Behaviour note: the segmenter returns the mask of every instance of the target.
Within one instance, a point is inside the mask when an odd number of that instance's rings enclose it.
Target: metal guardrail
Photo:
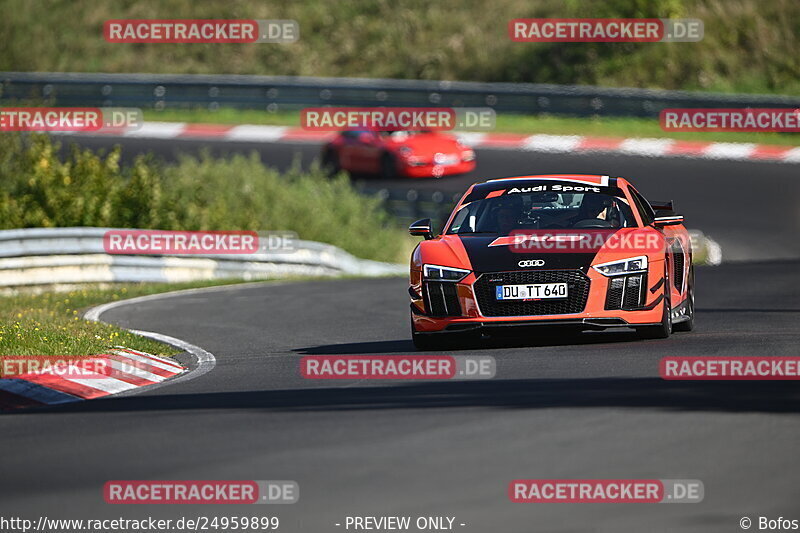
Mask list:
[[[407,270],[406,266],[359,259],[334,246],[317,242],[296,240],[292,251],[268,251],[243,255],[111,255],[104,252],[103,236],[110,228],[77,227],[73,228],[37,228],[10,230],[0,230],[0,287],[107,282],[172,282],[232,278],[251,280],[299,275],[314,276],[356,275],[375,276],[404,274]]]
[[[589,86],[566,86],[526,83],[494,83],[414,80],[266,76],[51,73],[2,72],[0,76],[0,102],[7,104],[16,101],[44,101],[56,106],[135,107],[148,109],[191,108],[201,107],[213,110],[223,107],[272,111],[291,110],[309,106],[365,106],[490,107],[496,111],[529,114],[551,113],[578,116],[624,116],[655,117],[663,108],[744,107],[800,108],[800,97],[762,95],[722,94],[625,88],[604,88]]]

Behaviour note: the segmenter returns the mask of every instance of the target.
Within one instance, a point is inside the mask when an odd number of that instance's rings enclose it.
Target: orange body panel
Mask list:
[[[639,227],[629,230],[640,232],[655,232],[664,244],[663,248],[640,254],[648,256],[647,284],[644,306],[637,310],[605,309],[608,286],[613,278],[605,276],[592,268],[586,268],[583,272],[590,279],[588,299],[582,312],[569,314],[521,316],[484,316],[481,312],[473,286],[477,279],[476,274],[472,272],[455,284],[462,316],[428,316],[423,296],[422,268],[425,263],[459,268],[473,271],[473,265],[459,235],[440,235],[430,240],[422,241],[413,252],[410,267],[410,292],[418,296],[411,299],[413,329],[418,332],[438,332],[454,325],[473,325],[510,322],[526,322],[604,318],[609,319],[621,319],[631,325],[650,325],[661,322],[663,310],[662,300],[667,296],[673,309],[686,301],[689,293],[691,257],[691,244],[688,232],[683,225],[668,226],[662,229],[644,225],[639,213],[633,209]],[[550,179],[580,183],[600,184],[604,177],[596,176],[562,175],[515,178],[501,181],[513,183],[515,179]],[[618,252],[608,253],[601,249],[590,264],[595,265],[622,258]],[[679,246],[685,258],[682,273],[676,273],[674,269],[673,250]],[[624,191],[630,202],[631,188],[623,178],[617,178],[616,186]],[[472,185],[454,210],[444,229],[449,227],[455,214],[476,185]],[[681,274],[682,281],[679,286],[675,286],[676,274]],[[666,270],[668,283],[662,281]]]

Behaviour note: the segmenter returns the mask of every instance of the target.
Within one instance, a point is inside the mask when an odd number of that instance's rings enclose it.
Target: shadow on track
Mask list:
[[[414,353],[415,349],[410,338],[407,340],[396,340],[378,341],[324,345],[302,348],[293,350],[294,352],[304,355],[346,355],[369,354]]]
[[[633,331],[603,332],[566,332],[562,329],[548,331],[540,329],[525,336],[520,334],[512,336],[498,336],[484,339],[480,341],[471,341],[465,344],[448,349],[448,352],[458,350],[472,350],[506,348],[540,347],[638,342],[643,340]],[[393,340],[321,345],[295,349],[293,351],[301,355],[353,355],[368,354],[375,355],[395,353],[416,353],[410,338],[406,340]]]
[[[658,378],[596,378],[588,379],[456,381],[447,381],[406,384],[390,383],[384,386],[307,388],[290,390],[254,391],[121,397],[75,403],[57,407],[15,411],[15,415],[51,412],[66,413],[168,411],[183,410],[187,411],[217,409],[247,409],[268,412],[302,412],[484,407],[490,409],[618,408],[681,411],[792,413],[800,412],[800,389],[795,382],[694,382],[665,381]]]

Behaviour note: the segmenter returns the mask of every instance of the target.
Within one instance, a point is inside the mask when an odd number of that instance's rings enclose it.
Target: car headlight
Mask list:
[[[475,154],[473,150],[471,149],[467,149],[462,152],[462,160],[465,161],[471,161],[475,159]]]
[[[605,276],[613,276],[647,271],[648,265],[648,261],[647,256],[640,256],[631,258],[613,261],[592,266],[595,270]]]
[[[452,267],[441,266],[437,265],[425,264],[423,267],[423,273],[426,280],[459,282],[471,272],[468,270]]]

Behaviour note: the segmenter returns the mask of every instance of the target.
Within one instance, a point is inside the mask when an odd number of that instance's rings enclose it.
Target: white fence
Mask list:
[[[39,228],[8,230],[0,230],[0,287],[109,282],[176,282],[231,278],[251,280],[300,275],[309,276],[359,275],[366,276],[400,275],[407,272],[406,266],[359,259],[332,245],[309,241],[295,240],[292,251],[263,251],[251,254],[199,255],[112,255],[105,252],[103,245],[103,235],[113,228],[76,227],[72,228]]]

